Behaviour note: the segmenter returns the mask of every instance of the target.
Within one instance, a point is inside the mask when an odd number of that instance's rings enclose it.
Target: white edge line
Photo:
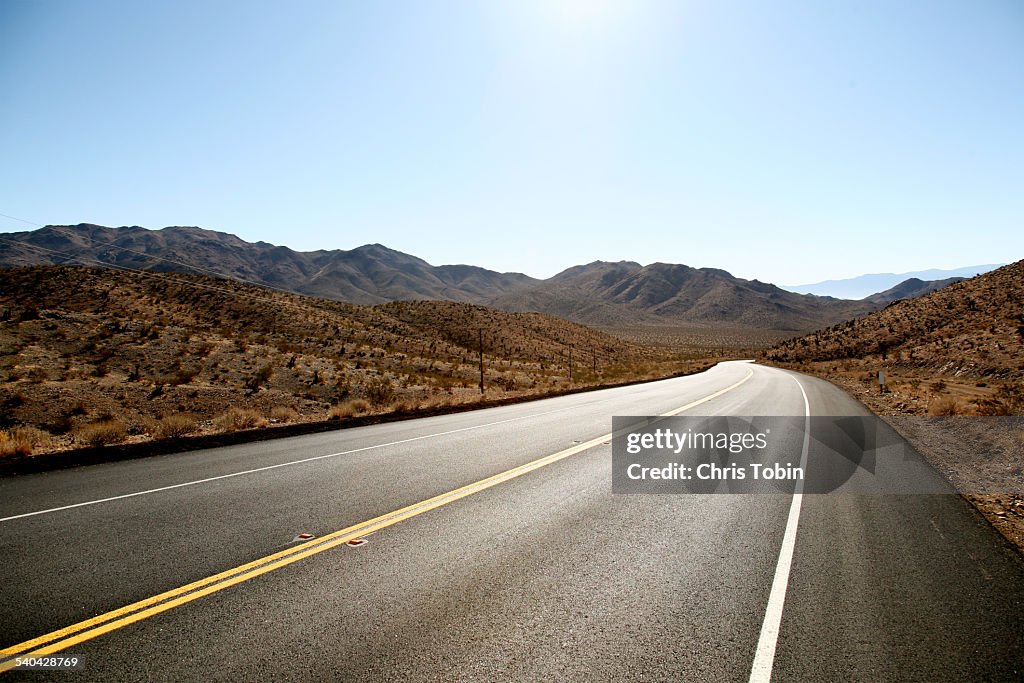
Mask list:
[[[784,604],[787,591],[802,503],[803,489],[803,478],[796,483],[791,503],[786,527],[777,563],[771,590],[749,679],[750,683],[768,683],[771,679]],[[800,466],[806,474],[810,434],[810,408],[808,398],[800,381],[793,375],[788,375],[797,383],[803,397],[805,408],[805,424]]]
[[[45,514],[139,496],[256,473],[293,465],[306,463],[381,448],[488,427],[510,422],[561,412],[570,408],[562,408],[557,410],[523,416],[441,432],[380,444],[376,444],[350,450],[322,455],[236,472],[135,492],[31,512],[0,518],[0,523],[33,516]]]
[[[327,454],[221,475],[99,499],[9,516],[0,518],[1,523],[29,517],[52,513],[166,491],[251,474],[267,471],[279,468],[347,455],[375,449],[388,447],[497,425],[562,412],[576,408],[578,406],[570,406],[563,408],[477,425],[380,444],[373,445],[345,451]],[[734,387],[731,386],[721,392],[717,392],[693,404],[683,407],[680,411],[715,397]],[[749,375],[740,382],[750,378]]]

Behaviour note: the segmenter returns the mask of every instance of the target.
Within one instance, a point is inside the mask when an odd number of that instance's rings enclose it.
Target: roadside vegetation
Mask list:
[[[549,395],[575,389],[664,377],[699,370],[712,364],[697,354],[665,346],[643,345],[553,317],[530,313],[506,313],[474,305],[435,301],[394,302],[377,306],[360,306],[273,291],[233,281],[173,273],[140,274],[113,270],[54,266],[3,269],[0,294],[0,457],[254,429],[292,423],[350,419],[359,416],[432,411],[509,399]],[[480,337],[483,341],[484,393],[480,391]]]

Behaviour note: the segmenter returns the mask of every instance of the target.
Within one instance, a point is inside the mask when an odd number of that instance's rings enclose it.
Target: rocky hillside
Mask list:
[[[139,273],[76,267],[5,268],[0,279],[0,425],[0,454],[11,429],[33,429],[28,438],[63,446],[222,430],[275,422],[319,420],[361,412],[402,410],[479,400],[479,338],[483,330],[486,396],[492,397],[530,396],[581,386],[668,375],[694,367],[661,350],[647,349],[576,324],[535,313],[509,313],[458,302],[395,302],[377,306],[363,306],[273,291],[238,282],[176,273]]]
[[[1024,260],[973,278],[961,281],[915,299],[902,300],[872,314],[781,343],[764,354],[772,362],[805,364],[824,373],[842,373],[870,384],[879,370],[887,371],[890,391],[902,391],[919,406],[906,405],[907,410],[938,410],[933,403],[939,399],[949,399],[959,403],[946,409],[963,412],[1019,412],[1019,398],[1024,380]]]

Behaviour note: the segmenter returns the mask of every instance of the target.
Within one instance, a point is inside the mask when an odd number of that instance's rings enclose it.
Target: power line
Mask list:
[[[0,213],[0,216],[31,225],[39,227],[44,227],[46,226],[13,216],[8,215]]]

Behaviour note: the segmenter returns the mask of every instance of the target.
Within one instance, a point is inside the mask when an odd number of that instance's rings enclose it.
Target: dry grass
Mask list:
[[[342,419],[366,413],[370,410],[370,405],[366,400],[360,399],[355,399],[342,402],[331,407],[328,414],[329,419]]]
[[[977,411],[979,415],[999,416],[1016,415],[1024,415],[1024,382],[1003,384],[993,395],[977,401]]]
[[[300,417],[299,413],[294,407],[288,406],[275,406],[271,409],[270,416],[272,420],[282,423],[287,423],[296,421]]]
[[[153,437],[161,439],[182,437],[196,431],[198,423],[194,415],[186,413],[173,413],[164,415],[154,426]]]
[[[388,408],[388,412],[403,413],[411,413],[421,409],[423,404],[419,401],[412,398],[405,398],[391,403]]]
[[[1003,483],[1008,476],[1020,478],[1020,434],[1005,447],[990,438],[995,421],[981,419],[922,421],[905,416],[1024,415],[1024,314],[1019,303],[1024,299],[1024,260],[918,298],[896,303],[879,312],[778,345],[765,354],[767,360],[800,368],[835,382],[868,405],[877,414],[887,416],[940,471],[955,483],[976,482],[996,473]],[[1024,549],[1024,503],[1019,496],[969,495],[965,496],[1018,548]],[[881,392],[876,380],[878,370],[885,371],[889,391]]]
[[[379,378],[369,381],[362,389],[362,393],[365,398],[371,405],[379,407],[392,403],[394,401],[396,393],[392,382],[386,378]]]
[[[0,430],[0,456],[29,455],[32,451],[31,442],[27,439],[15,433],[14,430]]]
[[[221,414],[214,419],[214,424],[217,429],[224,432],[232,432],[240,430],[256,428],[266,426],[267,420],[257,410],[235,407],[231,407],[225,412]]]
[[[49,444],[50,438],[49,434],[33,427],[20,426],[9,430],[0,430],[0,457],[19,455],[24,456],[31,455],[35,449],[45,448]]]
[[[74,430],[74,437],[76,441],[90,446],[100,446],[121,443],[127,438],[128,430],[127,425],[122,421],[115,418],[108,418],[94,422],[81,425]]]
[[[451,395],[445,394],[435,394],[424,399],[420,402],[420,406],[424,409],[434,409],[452,405],[455,405],[455,400]]]

